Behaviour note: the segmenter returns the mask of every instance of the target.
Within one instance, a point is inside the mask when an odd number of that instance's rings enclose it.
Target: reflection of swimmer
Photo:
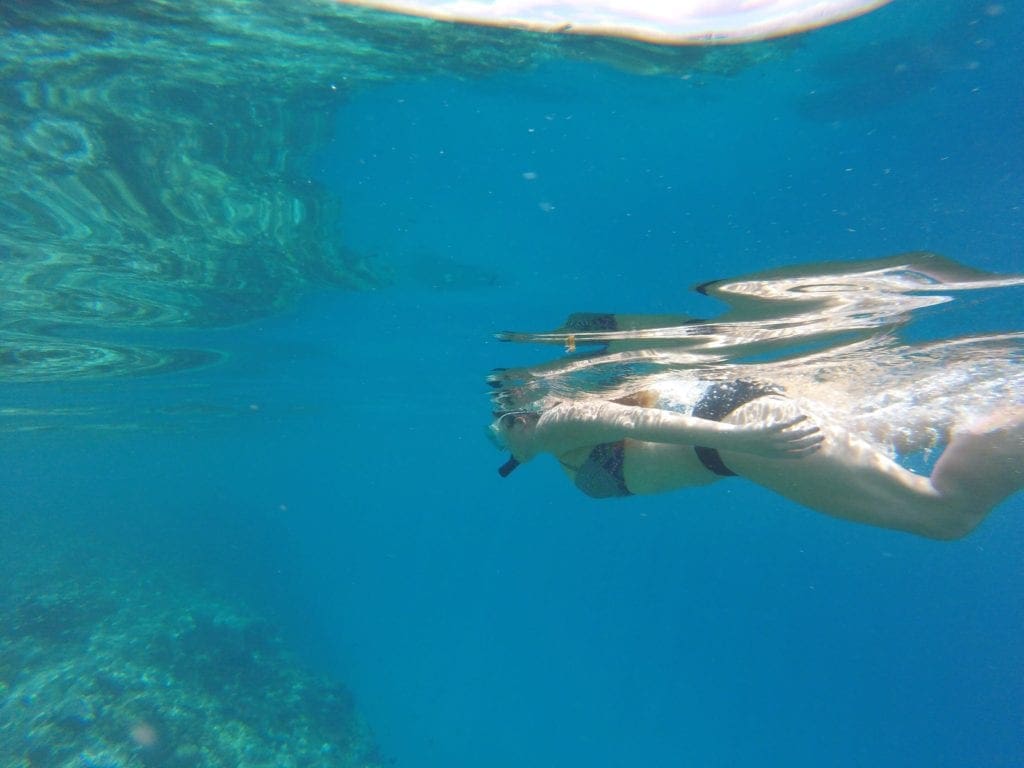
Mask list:
[[[799,406],[775,388],[743,380],[724,383],[681,382],[642,391],[615,401],[581,400],[559,403],[541,413],[511,412],[499,417],[492,428],[498,440],[510,449],[513,457],[502,469],[503,476],[540,453],[552,453],[580,489],[595,498],[652,493],[706,484],[734,474],[744,477],[799,503],[837,517],[943,539],[959,538],[972,530],[995,505],[1024,486],[1024,408],[1015,407],[956,431],[928,478],[903,468],[879,449],[828,417],[816,415],[811,401],[801,397]],[[682,402],[686,394],[693,396],[690,405]]]
[[[787,268],[704,284],[698,291],[728,304],[727,312],[708,322],[675,315],[576,314],[552,333],[503,333],[502,340],[560,345],[583,351],[531,367],[502,370],[490,378],[495,417],[491,430],[498,443],[513,453],[502,474],[541,453],[552,453],[580,489],[594,498],[652,493],[709,483],[733,475],[743,476],[794,501],[837,517],[943,539],[968,534],[995,505],[1024,487],[1024,333],[989,334],[907,344],[900,337],[918,313],[944,304],[947,311],[963,291],[1007,289],[1024,285],[1024,277],[991,275],[928,253],[910,253],[877,260]],[[898,461],[928,462],[942,449],[927,476],[908,470]]]

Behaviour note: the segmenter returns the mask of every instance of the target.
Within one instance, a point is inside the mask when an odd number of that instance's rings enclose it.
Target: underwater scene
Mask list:
[[[396,13],[330,0],[134,0],[94,3],[49,0],[0,6],[0,768],[490,768],[551,767],[1007,768],[1024,766],[1024,151],[1024,11],[1014,4],[971,0],[844,3],[832,19],[655,42],[622,31],[466,17],[481,2],[406,1]],[[548,8],[527,0],[494,8]]]

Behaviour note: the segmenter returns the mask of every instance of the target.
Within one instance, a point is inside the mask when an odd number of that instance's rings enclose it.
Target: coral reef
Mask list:
[[[1,606],[5,620],[0,627],[0,764],[12,768],[374,768],[380,764],[368,732],[345,689],[306,672],[291,657],[273,628],[256,616],[158,572],[125,573],[111,567],[104,572],[66,574],[19,571],[14,589],[7,593]]]

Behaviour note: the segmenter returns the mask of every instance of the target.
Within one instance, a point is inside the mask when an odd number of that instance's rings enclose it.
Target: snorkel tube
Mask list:
[[[507,477],[521,464],[514,456],[510,456],[509,458],[498,470],[499,475],[503,478]]]
[[[525,421],[534,422],[541,418],[540,414],[532,413],[528,411],[505,411],[495,413],[496,418],[495,423],[487,427],[487,438],[504,451],[508,451],[508,444],[502,429],[506,427],[505,420],[509,417],[520,424]],[[508,461],[498,468],[498,473],[503,477],[508,477],[522,463],[510,453]]]

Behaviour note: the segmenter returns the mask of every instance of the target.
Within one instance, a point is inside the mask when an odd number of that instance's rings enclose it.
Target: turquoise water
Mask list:
[[[314,234],[368,263],[376,288],[313,276],[273,292],[305,268],[298,258],[258,282],[234,277],[214,320],[157,327],[94,322],[93,341],[203,351],[202,364],[151,376],[50,376],[2,385],[4,431],[0,459],[6,606],[20,601],[21,573],[54,558],[46,573],[156,573],[183,586],[173,601],[234,600],[274,622],[296,664],[346,684],[384,759],[400,766],[894,766],[1024,766],[1022,496],[1012,497],[962,542],[939,543],[828,519],[738,479],[665,496],[596,502],[578,493],[549,460],[500,480],[495,470],[504,459],[484,438],[490,414],[485,377],[492,368],[550,360],[558,351],[499,343],[494,332],[555,328],[571,311],[716,314],[721,306],[690,291],[695,284],[780,266],[929,250],[997,274],[1023,271],[1020,65],[1024,56],[1024,15],[1011,4],[907,2],[787,42],[757,63],[715,70],[673,66],[654,74],[641,58],[553,56],[525,70],[395,77],[359,87],[332,104],[327,129],[304,131],[307,175],[338,201],[336,230],[319,222]],[[905,332],[926,338],[1021,330],[1020,288],[973,295],[928,313]],[[183,765],[194,752],[147,753],[137,744],[133,764]],[[18,745],[12,765],[83,765],[83,752],[29,760]],[[0,696],[20,691],[18,673],[0,665]]]

